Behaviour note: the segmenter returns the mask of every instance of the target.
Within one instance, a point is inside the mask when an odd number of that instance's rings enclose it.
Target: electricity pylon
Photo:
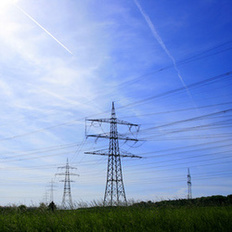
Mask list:
[[[78,174],[70,173],[70,169],[76,169],[75,167],[71,167],[68,162],[68,158],[66,164],[66,165],[62,167],[58,167],[58,168],[63,169],[65,169],[65,173],[58,173],[55,175],[64,175],[65,177],[65,179],[60,181],[60,182],[64,182],[64,189],[62,201],[62,208],[67,209],[73,209],[73,204],[71,194],[71,186],[70,182],[75,182],[69,179],[71,175],[79,176]]]
[[[188,194],[187,198],[190,199],[192,199],[192,191],[191,187],[192,185],[191,180],[190,169],[188,168],[187,182],[188,188]]]
[[[94,123],[99,123],[100,126],[103,123],[110,123],[110,133],[97,134],[89,135],[91,134],[86,134],[87,139],[89,137],[104,138],[109,139],[109,147],[108,151],[100,150],[92,152],[85,152],[85,154],[101,155],[108,156],[107,175],[105,192],[104,197],[104,206],[108,205],[112,206],[117,205],[126,205],[127,202],[123,180],[121,161],[121,157],[142,158],[142,157],[130,154],[121,154],[119,147],[119,140],[132,141],[138,142],[138,139],[125,136],[118,133],[117,126],[118,124],[123,125],[128,125],[130,132],[133,127],[137,128],[137,133],[139,130],[139,125],[130,123],[122,120],[117,119],[115,111],[114,102],[112,102],[111,118],[95,119],[85,119],[93,124]]]
[[[43,201],[46,206],[48,203],[49,192],[46,190],[43,197]]]
[[[54,183],[55,183],[53,179],[52,179],[50,183],[49,181],[50,186],[49,184],[50,196],[50,202],[53,202],[54,200]]]

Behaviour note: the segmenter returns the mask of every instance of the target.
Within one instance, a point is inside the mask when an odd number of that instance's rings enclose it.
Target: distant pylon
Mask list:
[[[46,206],[48,203],[48,198],[49,194],[47,190],[46,190],[43,197],[43,200]]]
[[[71,180],[70,181],[70,176],[73,175],[78,176],[78,174],[70,173],[70,169],[76,169],[75,167],[71,167],[68,162],[68,158],[66,164],[66,165],[62,167],[58,167],[61,169],[65,169],[65,173],[58,173],[55,175],[65,175],[65,179],[60,181],[60,182],[64,182],[64,189],[62,201],[62,208],[67,209],[73,209],[73,204],[71,194],[71,186],[70,182],[75,182]]]
[[[192,185],[191,180],[190,169],[188,168],[187,182],[188,188],[188,194],[187,198],[190,199],[192,199],[192,187],[191,189]]]
[[[50,192],[50,202],[54,201],[54,183],[55,183],[53,179],[52,179],[50,183],[49,181],[50,186],[49,184],[50,190],[49,188]]]
[[[109,147],[108,152],[101,151],[89,152],[85,152],[85,154],[102,155],[108,156],[107,175],[106,185],[104,197],[104,206],[109,205],[111,206],[116,205],[126,205],[127,202],[123,180],[121,161],[121,157],[142,158],[142,157],[129,154],[121,154],[119,147],[119,139],[127,141],[129,140],[137,142],[139,139],[126,137],[118,134],[117,124],[124,125],[128,125],[130,132],[132,127],[137,127],[137,133],[139,129],[139,125],[130,123],[122,120],[118,120],[116,117],[114,102],[112,102],[111,118],[107,119],[86,119],[86,121],[90,121],[91,123],[98,122],[99,124],[104,123],[110,123],[110,133],[108,134],[86,135],[88,137],[106,138],[109,139]]]

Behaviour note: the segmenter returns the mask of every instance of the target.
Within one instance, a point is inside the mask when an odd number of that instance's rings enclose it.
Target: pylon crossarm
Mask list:
[[[89,154],[96,155],[107,156],[110,154],[106,153],[92,152],[84,152],[84,154]]]
[[[139,140],[135,138],[126,137],[122,136],[112,136],[105,134],[96,134],[92,135],[86,135],[87,139],[89,137],[96,137],[97,139],[100,138],[113,139],[124,140],[129,141],[133,141],[138,142]]]
[[[78,168],[74,167],[68,166],[69,169],[76,169]]]
[[[141,127],[139,126],[141,125],[132,123],[122,120],[120,120],[116,118],[104,118],[100,119],[86,119],[86,121],[92,122],[107,123],[113,123],[123,125],[127,125],[131,127]]]
[[[58,182],[66,182],[66,180],[61,180]],[[76,181],[70,180],[68,181],[70,182],[74,182]]]
[[[65,175],[65,173],[56,173],[55,176],[61,175]]]
[[[58,169],[67,169],[65,168],[72,169],[78,169],[75,167],[68,166],[64,166],[62,167],[58,167]]]
[[[69,173],[69,175],[76,176],[81,176],[79,174],[71,173]]]
[[[108,156],[111,154],[107,153],[93,152],[85,152],[85,154],[99,155],[104,156]],[[123,157],[136,158],[143,158],[143,157],[131,154],[132,155],[121,154],[117,156]],[[113,155],[116,156],[118,155]]]
[[[143,157],[135,155],[119,155],[122,157],[136,158],[140,158],[139,159],[143,158]]]
[[[141,125],[132,123],[122,120],[116,119],[116,123],[122,125],[126,125],[130,127],[130,128],[133,127],[141,127],[139,126]]]
[[[108,151],[108,149],[101,149],[99,150],[95,150],[92,152],[97,153],[107,153]],[[86,154],[92,154],[91,150],[90,152],[83,152]]]
[[[99,138],[100,136],[100,138],[105,137],[103,138],[107,137],[108,139],[109,135],[108,133],[102,133],[100,134],[92,134],[86,135],[87,139],[89,137],[95,137]]]

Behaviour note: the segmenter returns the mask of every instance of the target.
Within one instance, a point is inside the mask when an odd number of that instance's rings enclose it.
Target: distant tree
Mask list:
[[[47,208],[46,204],[42,202],[41,204],[40,202],[39,209],[41,211],[46,211],[47,209]]]
[[[228,199],[228,203],[232,204],[232,194],[230,195],[228,195],[227,198]]]
[[[52,211],[53,213],[55,211],[57,207],[56,206],[54,202],[53,201],[48,205],[48,209]]]
[[[24,212],[28,209],[27,208],[25,205],[21,205],[17,207],[18,211],[23,212]]]

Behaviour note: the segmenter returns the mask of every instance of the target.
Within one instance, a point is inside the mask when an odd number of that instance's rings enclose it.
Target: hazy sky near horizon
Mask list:
[[[148,0],[114,0],[110,1],[52,0],[47,1],[17,0],[0,0],[0,109],[0,163],[1,181],[0,205],[15,204],[36,204],[49,199],[49,183],[53,178],[56,183],[54,198],[58,204],[62,201],[63,187],[62,178],[54,175],[62,171],[57,168],[65,165],[67,157],[71,166],[76,166],[79,177],[73,177],[72,190],[73,200],[88,202],[103,199],[105,187],[107,158],[84,154],[84,152],[108,148],[108,140],[85,138],[85,118],[110,118],[111,102],[115,101],[117,118],[141,125],[138,135],[141,141],[136,144],[132,142],[120,143],[121,151],[141,155],[143,159],[122,158],[124,182],[127,198],[137,200],[153,200],[183,198],[187,197],[187,168],[191,172],[193,197],[213,195],[227,195],[232,193],[232,153],[231,141],[232,133],[232,64],[232,3],[228,0],[198,0],[194,1]],[[107,133],[109,129],[106,124],[87,125],[88,133]],[[137,135],[129,132],[128,128],[120,126],[118,131],[132,137]]]

